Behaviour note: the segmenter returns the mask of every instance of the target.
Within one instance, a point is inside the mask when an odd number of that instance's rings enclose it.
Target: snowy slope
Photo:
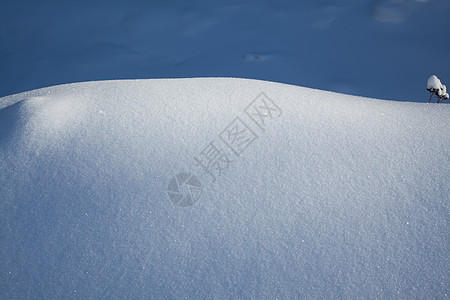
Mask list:
[[[255,80],[210,78],[203,79],[141,80],[93,82],[57,86],[0,98],[0,298],[183,298],[340,298],[447,298],[449,291],[449,259],[448,218],[450,141],[448,132],[450,112],[449,105],[403,103],[356,97],[293,86]],[[184,172],[201,184],[191,183],[174,192],[173,177]],[[222,173],[213,168],[206,174],[198,162],[205,164],[206,158],[215,158],[215,166],[222,166]],[[194,204],[178,202],[177,195],[190,195]]]
[[[439,76],[445,85],[450,86],[450,60],[448,42],[450,35],[450,1],[446,0],[193,0],[186,1],[136,0],[121,1],[99,0],[92,1],[18,0],[0,1],[0,97],[33,89],[65,83],[96,80],[190,77],[241,77],[268,80],[375,98],[425,102],[429,99],[425,87],[427,78],[434,73]]]

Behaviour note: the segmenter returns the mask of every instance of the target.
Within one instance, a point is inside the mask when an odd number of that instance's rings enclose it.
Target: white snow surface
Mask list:
[[[330,298],[447,298],[449,291],[449,247],[448,224],[449,207],[450,109],[448,105],[393,102],[345,95],[264,81],[224,78],[136,80],[92,82],[56,86],[0,98],[0,298],[43,298],[47,299],[78,298],[134,299],[139,298],[254,298],[259,299]],[[193,173],[202,184],[202,196],[192,207],[179,207],[170,201],[166,192],[172,177],[181,172]],[[219,136],[237,116],[258,136],[239,156],[232,154]],[[212,142],[234,161],[213,181],[193,160]],[[278,108],[259,128],[244,111],[258,95],[266,95]]]

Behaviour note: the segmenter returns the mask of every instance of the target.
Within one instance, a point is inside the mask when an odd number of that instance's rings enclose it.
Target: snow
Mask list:
[[[434,91],[438,91],[441,89],[442,85],[441,81],[438,79],[436,75],[431,75],[433,76],[430,76],[427,82],[427,90]]]
[[[439,96],[445,96],[443,95],[447,94],[447,87],[445,85],[441,85],[441,89],[440,87],[438,94],[439,92]]]
[[[146,299],[151,298],[328,298],[447,298],[449,293],[448,180],[450,173],[449,105],[386,101],[357,97],[264,81],[224,78],[132,80],[78,83],[56,86],[0,98],[0,298],[43,298],[47,299],[82,298]],[[232,161],[214,181],[196,161],[212,142]],[[240,147],[237,156],[226,144],[230,128],[247,123],[247,138],[258,136],[250,144],[240,137],[231,147]],[[184,172],[201,183],[200,198],[194,180],[177,193],[171,180]],[[194,203],[171,201],[168,196],[190,193]],[[261,120],[255,113],[255,108],[266,114]],[[186,176],[180,175],[175,182],[181,185]]]
[[[430,74],[437,74],[445,84],[449,81],[450,58],[447,44],[439,42],[450,35],[450,0],[421,1],[411,0],[333,0],[301,1],[250,0],[130,1],[65,1],[43,0],[39,1],[16,0],[0,2],[0,97],[56,84],[95,80],[194,77],[235,77],[261,79],[375,98],[424,102],[428,101],[428,94],[422,86]]]
[[[435,94],[439,98],[444,100],[449,99],[449,94],[448,96],[446,85],[443,85],[439,79],[435,75],[431,75],[433,76],[430,76],[427,82],[427,90]],[[438,102],[440,101],[439,99]]]
[[[441,85],[440,89],[438,90],[438,94],[439,96],[443,96],[445,95],[447,90],[445,85]]]

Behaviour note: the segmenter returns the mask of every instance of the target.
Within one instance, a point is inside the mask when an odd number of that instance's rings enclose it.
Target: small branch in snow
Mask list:
[[[449,95],[447,92],[446,86],[442,84],[440,80],[436,75],[431,75],[433,76],[430,76],[427,82],[427,89],[431,94],[430,99],[429,97],[428,103],[430,102],[434,94],[437,96],[437,103],[443,102],[448,99],[449,99]]]

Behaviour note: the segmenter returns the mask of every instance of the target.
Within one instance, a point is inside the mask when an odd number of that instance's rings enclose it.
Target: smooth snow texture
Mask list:
[[[448,217],[450,138],[450,109],[447,105],[403,103],[348,96],[293,86],[255,80],[201,79],[113,81],[63,85],[0,98],[0,298],[108,298],[112,299],[153,298],[309,298],[446,298],[449,290],[449,259]],[[191,173],[198,177],[203,189],[200,199],[191,207],[179,207],[170,201],[166,192],[173,177],[182,172]],[[212,142],[228,153],[233,161],[214,183],[193,160]],[[259,136],[238,156],[233,156],[219,137],[237,116]],[[278,107],[261,129],[243,111],[263,91]]]

